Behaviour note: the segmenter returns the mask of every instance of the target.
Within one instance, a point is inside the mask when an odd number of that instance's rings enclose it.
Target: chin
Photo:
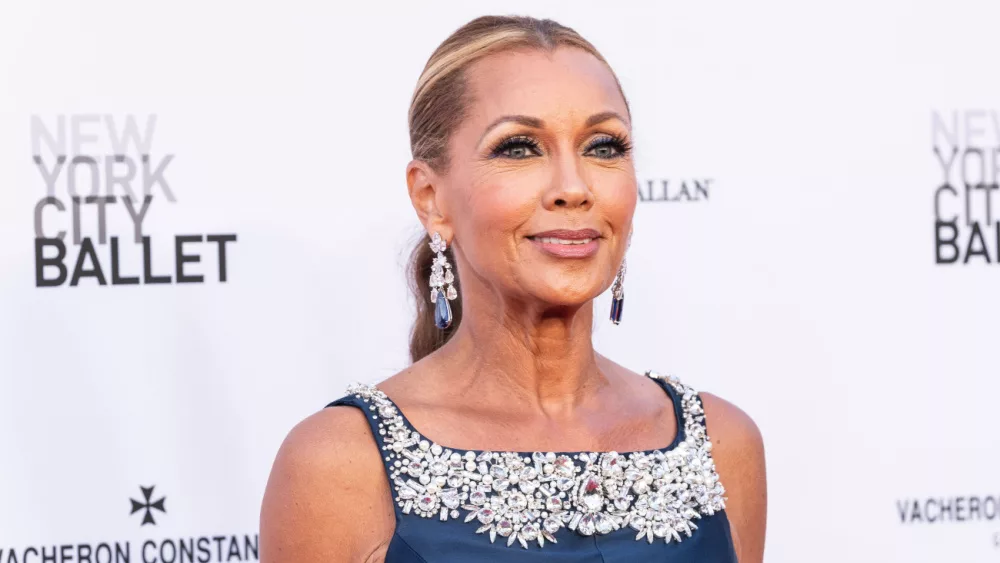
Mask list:
[[[586,305],[597,297],[611,285],[606,285],[603,277],[597,279],[588,272],[567,272],[553,269],[545,272],[544,276],[537,277],[533,279],[521,278],[530,281],[521,287],[526,298],[536,302],[547,303],[554,307],[581,307]]]
[[[581,307],[587,305],[595,299],[601,292],[594,290],[579,290],[553,289],[539,296],[540,300],[547,302],[557,307]]]

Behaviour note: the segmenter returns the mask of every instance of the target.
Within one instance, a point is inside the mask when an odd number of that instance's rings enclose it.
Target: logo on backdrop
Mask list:
[[[995,110],[960,110],[932,113],[932,149],[940,174],[933,201],[934,215],[935,261],[941,265],[995,264],[1000,260],[1000,196],[996,196],[1000,171],[1000,113]]]
[[[901,525],[931,525],[994,522],[1000,522],[1000,494],[994,496],[984,495],[955,496],[899,499],[895,502]],[[994,546],[1000,548],[1000,532],[996,532],[992,539]]]
[[[81,541],[77,538],[65,538],[65,541],[18,547],[0,546],[0,563],[34,563],[38,562],[69,563],[188,563],[211,563],[237,561],[259,561],[259,534],[247,534],[189,535],[181,537],[151,538],[138,541],[126,540],[91,542]],[[130,498],[132,509],[130,516],[139,511],[146,511],[142,524],[155,524],[150,516],[152,509],[166,513],[163,507],[165,496],[152,501],[154,486],[146,487],[140,486],[143,502]]]
[[[83,284],[106,286],[227,282],[227,251],[237,239],[236,234],[178,234],[170,241],[154,240],[144,229],[146,219],[177,204],[177,198],[168,179],[174,154],[158,152],[153,146],[158,116],[152,114],[141,121],[131,114],[121,119],[113,115],[84,114],[60,115],[49,118],[32,115],[30,131],[33,163],[45,193],[33,207],[34,229],[35,287],[77,286]],[[217,272],[201,271],[198,266],[203,256],[212,256],[218,265]],[[110,228],[108,219],[119,213],[117,224],[127,220],[127,227],[116,233]],[[153,259],[156,248],[167,250],[171,259],[164,260],[161,252],[155,265]]]
[[[713,180],[709,178],[679,178],[677,179],[649,179],[639,182],[638,193],[640,203],[654,203],[658,202],[673,203],[707,202],[709,199],[709,195]]]
[[[165,514],[166,510],[164,506],[165,500],[164,496],[155,501],[151,501],[155,485],[148,487],[140,487],[144,500],[138,501],[134,499],[130,499],[132,508],[131,514],[145,510],[141,525],[151,524],[156,525],[152,510],[155,509]]]

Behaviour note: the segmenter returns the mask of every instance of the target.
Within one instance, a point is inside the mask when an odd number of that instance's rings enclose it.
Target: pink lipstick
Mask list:
[[[540,250],[554,256],[564,258],[586,258],[592,256],[597,252],[601,233],[593,229],[572,230],[558,229],[538,233],[528,237]]]

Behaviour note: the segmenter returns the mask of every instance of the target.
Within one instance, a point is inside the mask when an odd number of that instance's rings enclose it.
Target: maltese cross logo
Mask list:
[[[155,485],[148,487],[140,486],[144,499],[144,503],[130,498],[132,508],[130,514],[134,514],[141,510],[146,510],[141,525],[151,524],[156,525],[152,512],[152,508],[164,513],[167,513],[164,506],[165,496],[155,501],[151,501]]]

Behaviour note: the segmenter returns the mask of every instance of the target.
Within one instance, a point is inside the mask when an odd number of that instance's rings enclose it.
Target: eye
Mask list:
[[[513,159],[521,159],[528,158],[532,156],[540,156],[540,149],[539,145],[533,138],[521,135],[504,138],[498,143],[491,152],[491,157],[501,157]]]
[[[626,137],[615,135],[601,135],[592,140],[585,150],[585,153],[602,159],[610,159],[619,158],[626,155],[631,149],[631,145]]]

